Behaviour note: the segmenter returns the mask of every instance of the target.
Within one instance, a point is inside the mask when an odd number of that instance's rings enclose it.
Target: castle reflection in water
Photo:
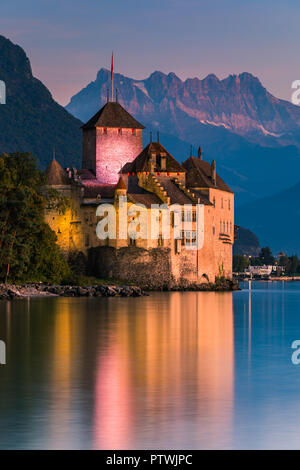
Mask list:
[[[30,301],[2,304],[0,308],[0,337],[7,342],[7,366],[1,367],[0,412],[0,447],[17,448],[90,448],[98,449],[185,448],[229,448],[237,446],[237,424],[252,423],[251,412],[254,383],[248,378],[256,372],[255,355],[252,350],[254,334],[265,350],[274,343],[274,331],[278,333],[277,349],[284,352],[284,305],[273,301],[274,295],[261,297],[258,310],[257,300],[251,303],[256,312],[252,319],[250,293],[175,292],[171,293],[151,293],[150,297],[138,298],[78,299],[62,298],[34,299]],[[249,416],[241,423],[237,422],[249,405]],[[255,401],[255,409],[259,410],[259,401]],[[247,397],[248,402],[243,404],[243,397]],[[267,377],[270,368],[263,373]]]

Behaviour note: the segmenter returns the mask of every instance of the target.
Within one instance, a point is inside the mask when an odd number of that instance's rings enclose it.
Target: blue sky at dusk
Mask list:
[[[139,79],[145,78],[156,69],[167,73],[174,72],[181,78],[194,77],[204,78],[208,73],[214,73],[221,79],[231,73],[250,72],[259,77],[270,92],[281,98],[290,99],[292,81],[300,78],[299,54],[300,42],[300,3],[295,0],[253,0],[249,1],[233,0],[153,0],[149,1],[139,0],[89,0],[85,2],[77,0],[0,0],[0,33],[23,47],[30,58],[35,75],[43,81],[61,104],[66,104],[71,96],[94,79],[99,68],[110,66],[111,50],[115,51],[115,71]]]

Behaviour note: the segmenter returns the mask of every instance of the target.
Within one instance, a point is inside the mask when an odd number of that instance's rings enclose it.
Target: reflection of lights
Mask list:
[[[230,439],[233,391],[234,359],[232,293],[172,293],[158,299],[156,305],[154,297],[143,299],[143,312],[130,301],[122,311],[116,311],[106,350],[100,350],[95,395],[94,436],[94,447],[104,449],[122,449],[145,446],[149,442],[156,448],[162,442],[174,445],[174,439],[178,439],[178,446],[188,430],[184,429],[184,423],[193,417],[194,424],[203,437],[203,421],[207,427],[207,444],[213,447],[214,439]],[[173,422],[181,422],[181,426],[173,426]],[[197,431],[192,437],[197,440]]]

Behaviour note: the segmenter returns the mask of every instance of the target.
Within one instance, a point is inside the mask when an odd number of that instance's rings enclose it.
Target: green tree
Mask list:
[[[6,282],[10,279],[13,281],[25,279],[34,274],[36,278],[45,281],[60,280],[69,269],[67,263],[59,251],[56,241],[56,235],[44,221],[44,211],[48,200],[45,193],[45,178],[43,173],[37,169],[35,159],[28,153],[14,153],[10,154],[1,154],[0,159],[0,278]],[[55,198],[52,194],[52,204]]]
[[[248,258],[246,256],[238,254],[233,256],[233,271],[236,272],[244,272],[245,268],[247,268],[248,267],[250,263]]]
[[[260,253],[259,255],[259,259],[261,262],[261,264],[270,265],[274,265],[275,261],[275,259],[269,246],[262,248]]]

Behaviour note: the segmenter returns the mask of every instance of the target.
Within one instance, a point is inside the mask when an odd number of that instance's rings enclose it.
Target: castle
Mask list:
[[[80,255],[85,261],[87,272],[104,278],[121,279],[138,283],[143,286],[161,288],[192,283],[214,282],[216,277],[224,276],[228,278],[232,277],[232,247],[234,239],[234,194],[217,173],[215,160],[211,164],[203,160],[200,146],[196,157],[192,155],[181,164],[157,141],[151,141],[143,150],[142,135],[144,126],[135,120],[118,102],[108,101],[83,127],[82,169],[69,168],[63,169],[56,160],[52,160],[46,171],[47,185],[57,190],[71,201],[70,206],[63,214],[49,207],[46,211],[46,221],[56,233],[59,245],[66,255],[73,256]],[[130,207],[141,205],[146,208],[149,220],[151,209],[154,204],[170,207],[175,205],[182,207],[185,219],[190,221],[189,231],[182,230],[180,238],[174,236],[174,218],[171,224],[170,239],[163,239],[161,232],[154,240],[148,231],[145,237],[133,239],[119,235],[122,230],[119,222],[116,228],[116,238],[99,239],[96,232],[99,221],[96,211],[102,204],[111,204],[119,214],[121,197],[126,200],[128,224],[134,220],[134,216],[130,215]],[[197,230],[196,219],[196,207],[200,207],[202,216],[202,245],[197,249],[189,249]]]

